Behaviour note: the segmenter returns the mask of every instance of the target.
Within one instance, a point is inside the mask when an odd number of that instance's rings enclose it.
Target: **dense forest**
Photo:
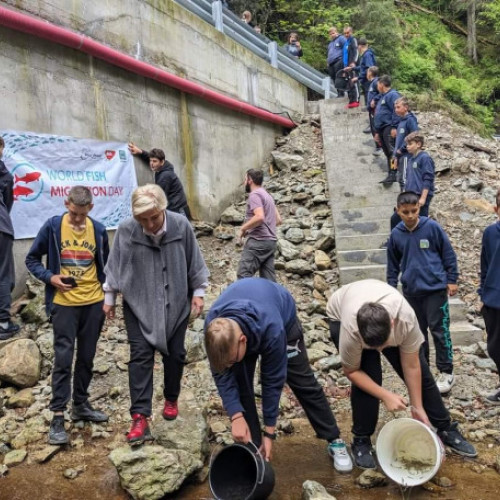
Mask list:
[[[252,12],[254,22],[259,25],[266,36],[283,44],[291,30],[299,32],[304,53],[303,60],[320,70],[326,70],[325,58],[329,26],[338,26],[340,33],[344,25],[352,25],[356,37],[365,36],[377,55],[377,62],[382,72],[393,76],[395,88],[409,96],[419,109],[445,109],[457,120],[485,134],[500,129],[500,0],[263,0],[228,0],[229,7],[238,14],[246,9]]]

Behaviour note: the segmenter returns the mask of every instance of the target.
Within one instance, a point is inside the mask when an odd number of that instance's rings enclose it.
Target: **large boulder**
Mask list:
[[[279,170],[290,168],[290,170],[298,170],[302,165],[304,161],[303,157],[299,155],[293,155],[286,153],[278,151],[272,151],[271,154],[275,166]]]
[[[292,273],[300,275],[304,275],[309,274],[313,272],[312,266],[306,261],[302,259],[297,259],[286,262],[285,266],[285,270],[290,273]]]
[[[235,207],[231,205],[222,213],[220,219],[222,223],[239,224],[243,223],[246,215],[238,211]]]
[[[280,238],[277,243],[278,249],[282,256],[287,260],[292,260],[297,258],[300,254],[300,250],[294,244],[289,241],[285,239]]]
[[[186,478],[200,468],[199,459],[192,454],[182,450],[168,449],[158,445],[135,448],[124,446],[112,451],[109,457],[119,474],[121,486],[135,499],[142,500],[157,500],[179,489]]]
[[[41,355],[36,343],[29,339],[21,339],[8,344],[0,350],[0,379],[19,387],[24,388],[33,386],[38,382],[40,375]]]

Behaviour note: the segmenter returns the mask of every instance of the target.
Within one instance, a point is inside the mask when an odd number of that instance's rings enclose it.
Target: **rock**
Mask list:
[[[4,464],[5,465],[0,465],[0,478],[5,476],[8,472],[9,471],[8,467]]]
[[[34,397],[32,389],[28,388],[20,391],[15,394],[8,399],[6,406],[10,408],[27,408],[32,405],[35,401],[35,397]]]
[[[198,458],[183,450],[167,449],[158,445],[135,448],[124,446],[112,451],[109,457],[119,474],[121,486],[135,499],[146,500],[159,500],[167,494],[178,490],[186,478],[203,467]]]
[[[319,360],[316,366],[323,371],[328,371],[332,369],[336,370],[342,367],[341,362],[340,355],[331,355],[327,357]]]
[[[185,340],[186,358],[186,362],[189,363],[200,361],[206,358],[206,355],[204,343],[204,337],[203,333],[191,330],[187,330]]]
[[[41,324],[45,323],[48,319],[45,309],[45,303],[44,294],[41,294],[32,299],[31,299],[27,306],[25,306],[21,312],[21,316],[22,320],[26,323],[30,323]]]
[[[439,486],[443,488],[451,488],[453,485],[452,481],[448,478],[444,476],[437,476],[432,479],[432,482]]]
[[[287,260],[291,260],[295,259],[300,255],[300,251],[294,244],[289,241],[285,239],[279,238],[277,244],[278,249],[282,256]]]
[[[72,468],[68,468],[64,470],[63,475],[66,479],[71,479],[69,480],[75,479],[78,477],[79,473],[79,471],[75,469]]]
[[[54,357],[54,349],[53,347],[54,343],[54,339],[53,332],[49,331],[37,337],[36,342],[42,356],[52,362]]]
[[[289,241],[293,243],[300,243],[304,241],[305,237],[303,230],[299,228],[292,227],[286,231],[285,238]]]
[[[109,370],[110,370],[111,366],[109,363],[105,362],[99,362],[95,364],[93,368],[93,372],[102,375],[106,374]]]
[[[215,421],[210,424],[210,430],[213,435],[220,434],[225,432],[228,430],[225,424],[221,421]]]
[[[325,279],[319,274],[315,274],[314,277],[313,281],[313,285],[314,289],[321,293],[325,293],[329,288],[329,286]]]
[[[317,361],[327,356],[326,352],[322,350],[311,348],[307,350],[307,354],[309,359],[310,364],[314,364]]]
[[[201,236],[211,236],[214,230],[213,226],[205,222],[201,221],[193,221],[192,224],[195,234],[197,238]]]
[[[37,463],[43,463],[48,461],[61,451],[62,447],[60,446],[48,446],[30,454],[30,458],[34,460]],[[71,445],[74,445],[73,441]]]
[[[328,493],[324,486],[317,482],[312,480],[308,480],[303,483],[302,490],[302,500],[337,500],[333,496]]]
[[[225,226],[219,225],[214,229],[213,233],[216,238],[223,240],[229,240],[234,238],[235,236],[235,231],[233,227],[234,226]]]
[[[313,272],[312,266],[306,261],[301,259],[295,259],[285,263],[285,270],[290,273],[301,275],[309,274]]]
[[[497,371],[497,369],[496,365],[492,359],[488,358],[482,358],[474,357],[473,361],[477,368],[484,369],[492,371]]]
[[[356,480],[356,484],[357,484],[361,487],[366,489],[384,485],[386,481],[386,477],[381,473],[373,469],[368,469],[363,472]]]
[[[4,465],[8,467],[12,467],[21,464],[25,459],[27,455],[27,451],[24,449],[20,449],[18,450],[14,450],[6,454],[4,458]]]
[[[330,269],[331,265],[331,260],[326,253],[320,250],[316,250],[314,256],[315,263],[316,267],[320,270],[325,270]]]
[[[271,154],[274,164],[278,170],[283,170],[288,168],[293,171],[297,170],[301,168],[304,160],[302,156],[296,155],[292,155],[278,151],[272,151]]]
[[[38,381],[40,376],[41,355],[38,347],[34,341],[27,339],[21,339],[10,343],[0,350],[0,379],[22,388],[34,386]]]
[[[236,224],[238,225],[244,222],[245,218],[245,214],[240,212],[233,206],[229,206],[221,215],[220,219],[222,223]]]
[[[25,425],[21,429],[19,433],[18,431],[11,441],[12,448],[17,449],[21,449],[32,443],[39,441],[44,437],[44,433],[49,429],[43,417],[44,416],[37,416],[25,422]]]
[[[4,414],[4,400],[2,396],[0,396],[0,416],[1,418]]]
[[[475,178],[470,178],[466,180],[467,184],[467,189],[475,191],[479,191],[482,189],[483,185],[483,181],[479,179]]]
[[[496,471],[500,474],[500,455],[497,455],[495,458],[495,460],[494,467]]]

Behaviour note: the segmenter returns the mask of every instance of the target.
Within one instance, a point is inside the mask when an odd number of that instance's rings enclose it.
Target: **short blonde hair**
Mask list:
[[[166,196],[163,190],[160,186],[153,184],[147,184],[137,188],[132,194],[132,208],[133,216],[135,217],[152,209],[165,210],[167,206],[167,201]]]
[[[208,326],[205,333],[205,345],[208,359],[212,369],[216,373],[221,373],[227,368],[230,363],[231,349],[236,343],[237,331],[233,322],[226,318],[215,318]]]

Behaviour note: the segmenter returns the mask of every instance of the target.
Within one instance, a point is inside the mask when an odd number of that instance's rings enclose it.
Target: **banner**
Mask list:
[[[137,184],[132,155],[128,150],[127,144],[44,134],[0,130],[0,135],[6,140],[3,160],[14,179],[14,203],[11,213],[16,239],[32,238],[36,236],[40,228],[50,216],[62,214],[65,210],[64,202],[71,187],[77,185],[85,185],[92,191],[94,207],[89,215],[103,224],[109,229],[116,228],[121,221],[131,216],[131,195]]]

